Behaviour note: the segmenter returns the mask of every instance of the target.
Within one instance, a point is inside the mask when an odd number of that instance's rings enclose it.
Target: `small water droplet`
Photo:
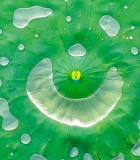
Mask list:
[[[132,41],[133,37],[134,36],[129,36],[129,40],[130,38]]]
[[[112,7],[113,3],[113,2],[111,2],[110,4]]]
[[[131,29],[135,29],[135,26],[133,25],[132,24]]]
[[[111,159],[112,160],[124,160],[124,156],[121,152],[119,155]]]
[[[90,26],[89,29],[90,30],[91,30]]]
[[[11,152],[10,155],[13,156],[13,152]]]
[[[93,160],[92,156],[88,153],[85,153],[83,159],[84,160]]]
[[[138,128],[140,131],[140,119],[138,122]]]
[[[21,137],[21,141],[23,144],[27,144],[30,143],[31,139],[30,135],[28,134],[23,134]]]
[[[0,78],[0,88],[2,84],[2,80]]]
[[[80,44],[78,43],[74,45],[69,48],[68,53],[72,56],[84,56],[86,53],[86,49]]]
[[[67,16],[66,19],[67,22],[71,22],[72,18],[69,16]]]
[[[38,154],[33,154],[30,158],[29,160],[48,160],[46,158]]]
[[[2,29],[0,29],[0,34],[2,34]]]
[[[132,154],[136,156],[140,156],[140,138],[135,145],[131,150]]]
[[[36,39],[38,36],[38,34],[35,34]]]
[[[76,157],[78,154],[78,148],[77,147],[73,147],[70,152],[70,157]]]
[[[18,48],[20,51],[24,50],[25,46],[22,44],[20,44],[19,43]]]
[[[126,5],[125,4],[124,9],[128,9],[128,6]]]
[[[64,1],[67,2],[67,0]]]
[[[0,65],[5,66],[7,66],[9,63],[9,59],[5,57],[1,57],[0,60]]]
[[[132,47],[131,49],[131,53],[134,55],[137,55],[138,53],[138,49],[136,47]]]

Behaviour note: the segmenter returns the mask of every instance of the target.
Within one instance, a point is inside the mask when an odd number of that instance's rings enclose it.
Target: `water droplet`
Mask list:
[[[136,156],[140,156],[140,138],[135,145],[131,150],[132,154]]]
[[[0,78],[0,88],[2,84],[2,80]]]
[[[14,14],[13,23],[17,28],[23,28],[28,25],[30,21],[34,19],[39,18],[50,16],[53,12],[50,8],[46,8],[38,6],[33,6],[35,7],[25,8],[20,8],[16,10],[15,10]]]
[[[111,2],[110,4],[112,7],[113,3],[113,2]]]
[[[10,155],[13,156],[13,152],[11,152]]]
[[[112,160],[124,160],[124,156],[121,152],[119,155],[111,159]]]
[[[74,45],[69,48],[68,53],[72,56],[84,56],[86,53],[86,49],[80,44],[78,43]]]
[[[29,160],[48,160],[46,158],[38,154],[33,154],[30,158]]]
[[[130,38],[132,41],[133,37],[134,36],[129,36],[129,40]]]
[[[2,29],[0,29],[0,34],[2,34]]]
[[[90,30],[91,30],[90,26],[89,29]]]
[[[5,66],[7,66],[9,63],[9,59],[5,57],[1,57],[0,60],[0,65]]]
[[[108,36],[113,37],[117,35],[120,29],[120,25],[117,20],[116,20],[112,17],[110,15],[106,15],[102,17],[101,17],[99,21],[99,24],[103,30],[107,33]]]
[[[132,24],[131,29],[135,29],[135,26],[133,25]]]
[[[140,131],[140,119],[138,122],[138,128]]]
[[[128,6],[126,5],[125,4],[124,9],[128,9]]]
[[[77,147],[73,147],[70,152],[70,157],[76,157],[78,154],[78,148]]]
[[[18,120],[10,113],[8,103],[5,99],[1,98],[0,99],[0,116],[2,116],[3,117],[2,126],[4,130],[13,130],[17,128],[18,126]]]
[[[136,47],[132,47],[131,49],[131,53],[134,55],[137,55],[138,53],[138,49]]]
[[[38,36],[38,34],[35,34],[36,39]]]
[[[23,144],[27,144],[30,143],[31,139],[30,135],[28,134],[23,134],[21,137],[21,141]]]
[[[83,157],[83,160],[93,160],[92,156],[88,153],[85,153]]]
[[[67,22],[71,22],[72,18],[69,16],[67,16],[66,19]]]
[[[19,43],[18,48],[20,51],[24,50],[25,46],[22,44],[20,44]]]

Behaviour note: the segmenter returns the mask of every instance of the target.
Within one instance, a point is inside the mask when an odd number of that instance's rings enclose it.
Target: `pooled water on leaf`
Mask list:
[[[85,153],[83,157],[83,160],[93,160],[92,156],[88,153]]]
[[[15,10],[14,14],[13,23],[17,28],[23,28],[28,25],[29,22],[34,19],[39,18],[50,16],[53,12],[50,8],[46,8],[38,6],[33,6],[35,7],[25,8],[20,8],[16,10]]]
[[[70,157],[76,157],[78,154],[78,148],[77,147],[73,147],[70,152]]]
[[[131,53],[134,55],[137,55],[138,53],[138,49],[136,47],[132,47],[131,49]]]
[[[68,53],[72,56],[84,56],[86,53],[86,49],[80,44],[78,43],[74,45],[69,48]]]
[[[136,156],[140,156],[140,138],[137,143],[135,145],[131,150],[132,154]]]
[[[19,44],[18,47],[18,49],[21,50],[19,51],[24,50],[25,46],[23,44]]]
[[[30,158],[29,160],[48,160],[46,158],[38,154],[33,154]]]
[[[124,160],[124,156],[121,152],[119,155],[111,159],[112,160]]]
[[[9,59],[5,57],[1,57],[0,60],[0,65],[4,66],[8,65],[9,61]]]
[[[5,99],[1,98],[0,99],[0,116],[2,116],[3,120],[2,122],[2,126],[4,130],[13,130],[17,128],[18,126],[18,120],[10,113],[8,103]]]
[[[23,134],[21,137],[21,141],[23,144],[27,144],[30,143],[31,139],[30,135],[28,134]]]
[[[109,15],[104,15],[106,16],[102,16],[99,21],[99,24],[103,30],[107,33],[108,36],[113,37],[117,35],[120,29],[120,25],[117,20],[116,20],[112,17]]]

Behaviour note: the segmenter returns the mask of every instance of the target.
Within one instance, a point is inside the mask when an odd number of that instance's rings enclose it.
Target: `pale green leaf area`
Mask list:
[[[140,119],[140,44],[140,4],[139,0],[122,0],[124,1],[113,0],[28,0],[20,1],[16,0],[0,0],[0,160],[86,160],[140,160],[140,123],[138,123]]]

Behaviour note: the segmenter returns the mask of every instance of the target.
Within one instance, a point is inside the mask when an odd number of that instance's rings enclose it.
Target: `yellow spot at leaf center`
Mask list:
[[[72,71],[71,76],[72,79],[75,80],[79,80],[81,76],[81,75],[80,71]]]

